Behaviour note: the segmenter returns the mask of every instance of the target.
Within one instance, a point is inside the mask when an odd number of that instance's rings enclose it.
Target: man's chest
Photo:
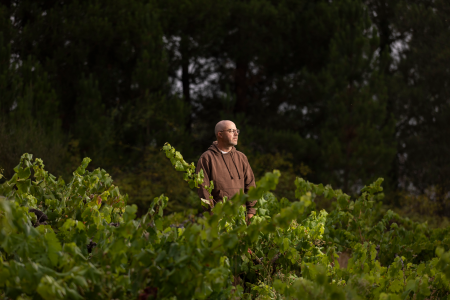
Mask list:
[[[212,163],[211,168],[211,179],[215,182],[220,183],[224,185],[235,185],[239,183],[244,177],[244,168],[241,162],[238,157],[233,157],[229,154],[224,155],[216,157],[216,160]]]

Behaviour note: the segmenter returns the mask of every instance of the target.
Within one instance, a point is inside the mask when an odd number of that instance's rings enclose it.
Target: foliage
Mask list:
[[[67,139],[62,134],[60,119],[56,118],[58,102],[55,92],[49,81],[48,74],[44,71],[43,66],[31,57],[20,61],[15,58],[11,50],[11,46],[7,44],[7,38],[12,38],[7,33],[11,34],[9,27],[0,22],[0,145],[0,167],[5,169],[5,175],[9,177],[13,176],[13,169],[20,155],[27,151],[31,151],[41,157],[45,157],[49,168],[52,172],[61,171],[61,167],[67,155],[66,146]],[[0,18],[6,19],[4,12],[0,6]]]
[[[0,7],[0,63],[0,119],[9,132],[17,120],[17,127],[34,134],[28,127],[40,127],[49,137],[43,140],[48,143],[61,144],[64,151],[70,143],[75,144],[73,156],[78,157],[90,156],[103,166],[123,168],[144,158],[144,149],[154,144],[162,145],[165,137],[171,140],[178,146],[185,145],[187,138],[184,128],[184,120],[189,113],[189,106],[184,104],[179,98],[170,94],[167,77],[167,61],[163,47],[162,34],[157,8],[154,1],[86,1],[67,3],[25,0],[17,2],[1,2]],[[53,149],[47,145],[39,147],[30,142],[27,149],[10,146],[10,152],[14,162],[26,151],[38,154],[46,160],[51,170],[65,176],[64,168],[53,168],[53,154],[41,149]],[[63,156],[57,163],[64,164],[67,157]],[[54,131],[63,133],[52,139]],[[8,167],[7,172],[13,170],[8,163]]]
[[[448,14],[450,10],[450,5],[448,1],[439,0],[428,3],[420,1],[415,1],[404,6],[403,10],[395,10],[395,20],[391,29],[399,31],[400,39],[407,40],[407,46],[403,47],[402,58],[397,64],[397,70],[392,89],[399,96],[394,108],[399,116],[398,132],[399,140],[402,146],[400,152],[400,181],[406,188],[411,181],[416,189],[411,192],[417,195],[425,194],[426,190],[434,189],[433,195],[428,198],[438,206],[438,215],[449,217],[449,209],[450,173],[448,153],[450,146],[447,138],[449,134],[450,104],[448,100],[449,92],[446,87],[449,83],[448,71],[444,66],[450,62],[450,49],[448,23]]]
[[[448,152],[450,146],[448,142],[449,107],[447,86],[450,78],[446,66],[449,62],[450,52],[448,21],[450,6],[449,2],[444,0],[430,1],[413,0],[409,1],[395,0],[364,0],[371,13],[371,17],[378,30],[380,41],[379,53],[390,61],[379,66],[387,80],[388,95],[387,110],[395,115],[396,121],[397,158],[394,162],[395,167],[389,176],[394,179],[392,183],[396,183],[393,187],[418,199],[426,197],[426,201],[438,209],[430,216],[449,217],[448,193],[450,189]],[[401,209],[401,197],[394,197],[393,202]],[[421,209],[413,211],[413,215],[421,215]],[[427,190],[435,190],[431,196]]]
[[[135,168],[128,170],[116,170],[113,172],[115,181],[123,193],[129,195],[129,200],[128,204],[136,204],[138,208],[137,216],[139,216],[146,213],[154,198],[164,193],[171,200],[165,210],[167,214],[174,212],[182,212],[189,208],[192,214],[196,214],[196,211],[202,210],[196,193],[184,183],[181,174],[171,167],[170,161],[164,159],[165,155],[164,153],[155,148],[148,148],[144,158]]]
[[[127,206],[127,196],[122,195],[106,171],[99,169],[86,171],[90,158],[85,158],[68,183],[49,174],[40,159],[32,160],[31,154],[24,154],[12,178],[0,186],[0,223],[0,293],[7,298],[79,299],[86,298],[109,299],[126,299],[140,297],[151,299],[229,299],[233,298],[278,299],[424,299],[429,297],[444,298],[450,291],[450,248],[449,229],[429,229],[426,224],[415,223],[390,211],[384,214],[380,210],[382,194],[381,179],[364,188],[357,199],[352,199],[341,191],[327,186],[313,184],[301,178],[296,179],[296,201],[292,202],[285,198],[278,199],[269,191],[275,189],[280,177],[280,172],[267,173],[248,194],[239,193],[231,199],[215,205],[211,215],[187,220],[181,225],[170,224],[175,219],[164,215],[169,199],[163,195],[154,198],[146,214],[136,219],[137,206]],[[193,173],[193,164],[186,163],[180,153],[166,143],[164,150],[177,171],[182,172],[186,181],[192,186],[204,184],[201,175]],[[335,209],[329,212],[315,210],[314,199],[319,196],[335,200]],[[250,225],[246,224],[244,202],[258,199],[257,212]],[[339,267],[338,254],[343,250],[353,252],[346,269]],[[29,208],[37,209],[46,214],[48,220],[43,222]]]
[[[303,163],[298,164],[294,164],[294,159],[291,153],[284,153],[282,154],[278,152],[255,151],[250,147],[245,146],[245,138],[250,134],[246,133],[244,140],[238,147],[239,151],[245,153],[248,159],[256,179],[262,178],[268,170],[278,169],[283,175],[279,180],[276,190],[273,193],[280,198],[284,197],[290,199],[295,199],[295,186],[293,184],[297,175],[298,174],[305,178],[313,172],[308,166]]]
[[[247,147],[263,154],[291,153],[295,165],[307,164],[313,171],[308,178],[337,186],[350,193],[357,193],[364,183],[389,174],[396,154],[394,114],[388,109],[387,79],[379,66],[386,63],[387,57],[379,56],[379,41],[377,31],[370,19],[370,12],[362,1],[343,0],[337,1],[229,1],[226,12],[231,16],[221,25],[226,28],[208,53],[211,60],[215,80],[211,80],[203,97],[198,97],[197,101],[201,104],[199,127],[206,122],[211,129],[217,121],[217,111],[219,106],[222,119],[234,120],[242,132],[242,137]],[[203,143],[204,147],[210,142],[208,135]],[[196,48],[205,47],[204,42]]]

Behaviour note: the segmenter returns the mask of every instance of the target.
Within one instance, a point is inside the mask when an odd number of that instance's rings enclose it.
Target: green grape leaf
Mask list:
[[[47,254],[52,265],[55,266],[58,264],[58,260],[59,256],[58,254],[62,249],[61,243],[59,241],[50,225],[42,225],[38,227],[38,231],[45,236],[44,237],[47,248]]]
[[[137,206],[134,204],[130,206],[126,206],[124,215],[123,216],[124,221],[127,222],[134,219],[136,215],[137,210]]]
[[[399,292],[403,291],[403,284],[400,280],[396,279],[391,282],[391,283],[388,290],[391,292],[395,293],[399,293]]]
[[[23,181],[18,181],[17,180],[16,185],[18,188],[19,193],[23,194],[25,193],[29,193],[31,186],[31,179],[28,179]]]
[[[30,167],[26,167],[28,168],[19,168],[18,171],[18,177],[23,180],[28,179],[28,178],[31,174],[31,170]]]
[[[39,284],[37,288],[37,291],[42,298],[46,300],[65,299],[66,295],[66,291],[60,283],[58,282],[53,278],[47,275],[44,275],[41,279]]]

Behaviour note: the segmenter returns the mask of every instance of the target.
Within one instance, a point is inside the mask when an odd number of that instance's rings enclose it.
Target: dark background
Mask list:
[[[21,154],[27,152],[43,159],[50,173],[67,178],[85,155],[93,158],[92,168],[105,168],[143,212],[151,198],[165,192],[171,199],[169,210],[176,211],[197,207],[196,191],[190,191],[159,150],[166,141],[181,151],[187,161],[196,161],[214,139],[214,125],[221,119],[232,119],[241,131],[238,149],[247,154],[257,178],[276,167],[283,175],[276,194],[294,199],[294,178],[299,175],[316,183],[330,184],[352,195],[379,177],[385,178],[386,204],[413,216],[436,216],[443,220],[449,215],[448,198],[450,190],[450,2],[445,0],[360,0],[315,1],[311,0],[247,1],[225,0],[158,0],[44,1],[35,0],[13,1],[1,0],[0,5],[0,165],[6,178],[11,176]]]

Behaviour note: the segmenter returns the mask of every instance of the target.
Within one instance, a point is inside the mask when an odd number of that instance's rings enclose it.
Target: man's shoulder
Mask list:
[[[215,154],[211,151],[209,150],[205,150],[207,151],[203,152],[199,159],[200,160],[210,160],[210,158]]]
[[[237,156],[244,158],[247,160],[247,157],[243,152],[236,150],[234,151]]]

